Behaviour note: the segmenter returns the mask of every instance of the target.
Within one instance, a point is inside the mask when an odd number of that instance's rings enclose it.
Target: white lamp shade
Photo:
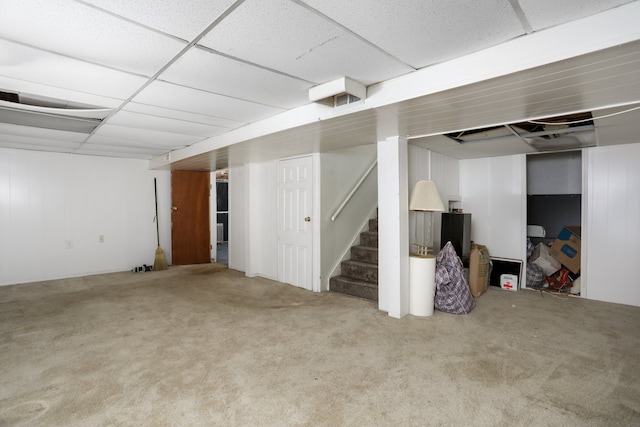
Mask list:
[[[409,210],[416,211],[426,211],[443,212],[445,209],[435,182],[430,180],[421,180],[417,182],[411,195],[409,206]]]

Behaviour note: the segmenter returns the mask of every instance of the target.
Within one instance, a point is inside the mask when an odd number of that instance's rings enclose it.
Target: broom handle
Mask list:
[[[155,203],[155,211],[156,215],[155,219],[156,221],[157,235],[158,247],[160,247],[159,236],[159,230],[158,211],[157,188],[157,180],[154,176],[154,183]]]

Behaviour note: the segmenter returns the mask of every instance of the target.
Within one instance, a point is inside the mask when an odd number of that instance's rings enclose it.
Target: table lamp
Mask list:
[[[444,206],[437,187],[434,181],[430,180],[421,180],[416,183],[410,198],[409,210],[416,212],[415,243],[416,253],[421,256],[432,255],[435,253],[433,247],[433,212],[444,212]],[[418,221],[417,216],[422,213],[422,229],[419,233],[418,226]]]

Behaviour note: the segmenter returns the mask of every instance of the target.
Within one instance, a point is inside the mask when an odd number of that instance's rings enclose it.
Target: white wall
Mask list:
[[[247,218],[248,222],[246,226],[247,232],[245,239],[248,254],[245,272],[247,276],[259,276],[277,280],[278,275],[277,226],[277,161],[271,161],[262,163],[252,163],[245,166],[247,172],[247,203],[248,207]]]
[[[568,152],[550,153],[531,155],[527,155],[527,193],[534,195],[582,194],[582,163],[580,151],[570,151]]]
[[[373,170],[335,221],[331,221],[331,217],[358,181],[376,159],[376,145],[366,145],[337,151],[320,154],[321,176],[321,214],[320,223],[321,249],[320,276],[323,290],[327,290],[331,273],[339,264],[345,253],[349,251],[354,238],[358,238],[362,227],[377,204],[378,200],[377,187],[377,167]]]
[[[249,222],[249,207],[248,198],[250,181],[246,179],[246,171],[248,167],[245,165],[237,165],[229,168],[228,206],[229,210],[228,221],[228,268],[244,272],[246,271],[247,251],[247,240],[251,237],[247,230]]]
[[[143,264],[153,265],[157,244],[155,223],[154,176],[158,178],[161,244],[170,262],[170,172],[148,171],[148,161],[87,156],[8,149],[0,149],[0,281],[2,285],[128,270]],[[99,242],[99,235],[104,235],[104,243]]]
[[[472,214],[471,238],[474,242],[487,246],[491,256],[518,259],[526,262],[526,155],[514,155],[500,157],[460,160],[460,188],[463,210]]]
[[[583,211],[582,268],[583,296],[590,299],[640,306],[640,290],[637,265],[640,256],[640,144],[635,144],[590,148],[583,151],[585,166],[588,170],[586,177],[586,213]]]

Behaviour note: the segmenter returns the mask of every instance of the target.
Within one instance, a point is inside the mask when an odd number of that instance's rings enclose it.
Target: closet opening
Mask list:
[[[531,154],[527,156],[527,253],[528,261],[527,268],[526,287],[557,293],[580,295],[580,239],[582,215],[582,151],[566,151],[553,153]]]

